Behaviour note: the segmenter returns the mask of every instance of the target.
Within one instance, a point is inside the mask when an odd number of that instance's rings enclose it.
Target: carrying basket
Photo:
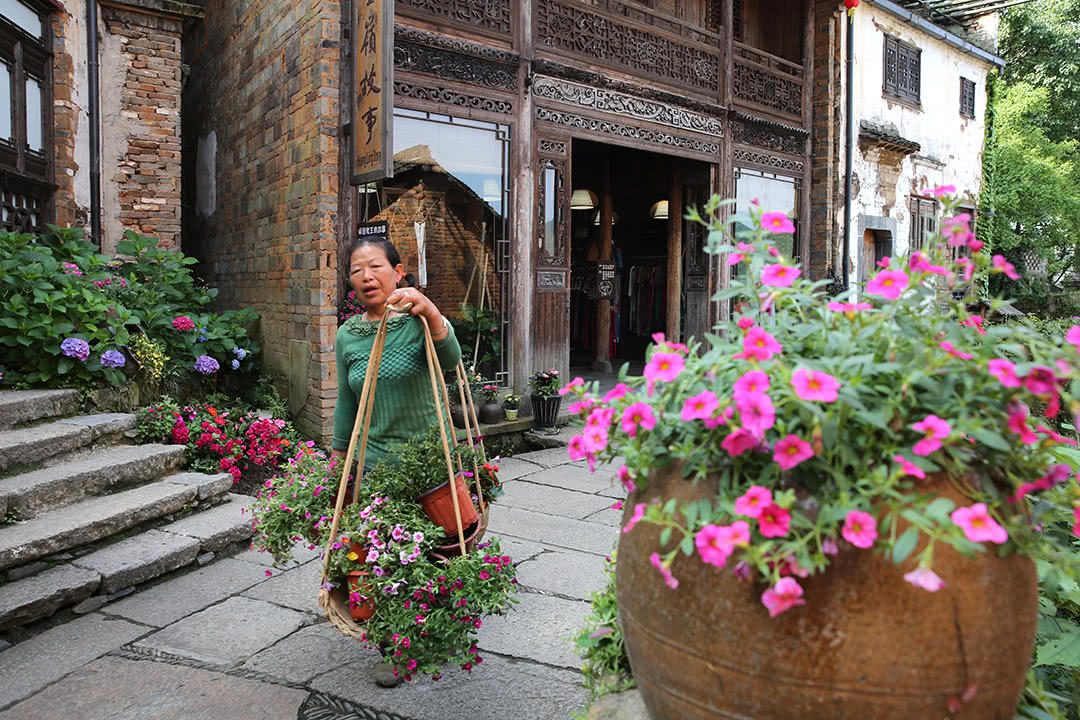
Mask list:
[[[407,305],[401,308],[388,306],[381,319],[376,333],[359,399],[357,411],[342,471],[329,537],[323,557],[323,564],[318,603],[329,622],[347,636],[361,642],[378,641],[367,635],[365,625],[352,620],[347,591],[340,586],[330,590],[325,589],[331,548],[335,542],[348,491],[349,470],[358,464],[361,468],[366,453],[377,380],[387,334],[387,322],[391,312],[406,312]],[[449,482],[452,488],[456,474],[450,449],[452,441],[456,446],[456,437],[449,413],[449,396],[427,319],[420,315],[424,331],[424,339],[437,423],[439,427]],[[467,528],[462,527],[460,507],[456,493],[451,493],[456,524],[457,543],[440,548],[431,555],[433,559],[443,560],[473,551],[486,533],[490,507],[484,502],[478,463],[474,462],[473,477],[479,504],[479,520]],[[475,407],[470,394],[466,394],[463,389],[466,377],[461,361],[455,368],[466,420],[466,435],[470,445],[478,441],[482,459],[486,462],[486,454],[479,433]],[[361,478],[358,472],[355,482],[359,485]],[[458,457],[458,472],[463,469]],[[474,439],[473,428],[478,432]]]

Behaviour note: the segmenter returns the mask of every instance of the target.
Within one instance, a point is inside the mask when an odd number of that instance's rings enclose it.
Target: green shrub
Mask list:
[[[578,653],[584,660],[582,668],[586,687],[589,691],[589,703],[606,694],[623,691],[635,687],[621,629],[618,624],[615,573],[615,555],[613,551],[604,570],[606,584],[604,590],[591,593],[592,610],[586,619],[586,626],[576,635],[575,642]]]

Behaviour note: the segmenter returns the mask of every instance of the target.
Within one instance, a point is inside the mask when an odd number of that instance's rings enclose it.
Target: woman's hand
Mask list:
[[[415,288],[408,287],[395,290],[387,297],[387,306],[402,306],[411,302],[411,306],[408,310],[409,314],[426,318],[433,337],[437,338],[443,335],[446,328],[445,321],[440,311],[422,292]]]

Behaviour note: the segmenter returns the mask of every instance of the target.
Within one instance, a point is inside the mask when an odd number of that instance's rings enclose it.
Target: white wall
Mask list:
[[[87,55],[86,8],[84,0],[66,0],[65,5],[67,12],[64,25],[64,50],[72,59],[75,77],[72,92],[72,103],[77,111],[77,123],[74,141],[74,159],[79,171],[74,173],[74,192],[76,204],[88,211],[90,204],[89,152],[89,132],[87,102]]]
[[[981,186],[982,160],[986,107],[986,77],[995,66],[944,43],[870,3],[864,3],[857,9],[855,21],[854,118],[856,143],[853,164],[856,191],[852,201],[851,259],[854,279],[860,277],[862,237],[860,217],[887,218],[876,222],[891,225],[895,220],[894,254],[906,254],[911,220],[907,202],[911,195],[928,195],[936,185],[955,185],[959,195],[977,198]],[[921,108],[883,95],[883,47],[886,33],[921,49]],[[885,168],[879,167],[877,150],[862,151],[858,144],[859,127],[862,120],[889,128],[902,138],[919,143],[922,149]],[[975,81],[975,119],[960,116],[960,77]]]

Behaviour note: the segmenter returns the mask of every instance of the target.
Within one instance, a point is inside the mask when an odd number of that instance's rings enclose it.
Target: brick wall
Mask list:
[[[826,277],[839,253],[835,246],[838,239],[843,205],[842,182],[844,169],[841,156],[843,141],[841,121],[843,109],[843,99],[841,93],[841,46],[839,18],[843,16],[843,4],[837,0],[814,0],[814,58],[812,136],[811,228],[809,265],[811,277],[816,280]],[[838,277],[842,274],[842,268],[836,267],[835,272]]]
[[[53,88],[54,160],[56,189],[53,198],[56,225],[63,227],[86,224],[87,208],[78,206],[75,193],[75,181],[79,169],[75,147],[80,109],[75,101],[75,87],[76,79],[73,59],[68,50],[68,42],[78,42],[79,37],[67,38],[67,30],[72,17],[67,13],[57,13],[52,16],[53,42]]]
[[[335,1],[304,4],[283,0],[224,0],[208,5],[206,17],[184,36],[184,58],[191,68],[184,90],[184,143],[185,183],[184,250],[201,259],[199,270],[218,290],[221,307],[251,306],[261,314],[260,332],[266,368],[296,395],[295,417],[302,432],[327,440],[331,434],[337,381],[334,359],[337,292],[338,144],[341,6]],[[198,150],[213,147],[206,141],[213,132],[217,149],[197,161]],[[206,198],[213,198],[210,208],[201,207]]]
[[[159,239],[159,247],[175,248],[180,246],[181,200],[181,154],[180,133],[182,20],[103,6],[101,39],[103,247],[108,252],[128,229]]]

